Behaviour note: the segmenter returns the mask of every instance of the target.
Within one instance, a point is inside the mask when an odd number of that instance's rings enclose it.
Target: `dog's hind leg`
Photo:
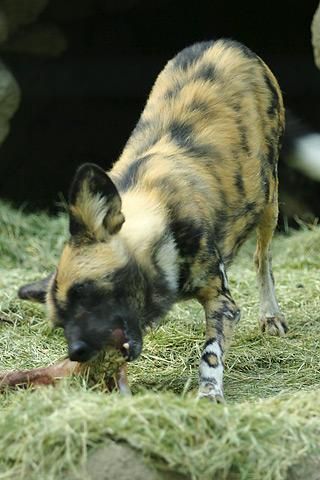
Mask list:
[[[260,294],[260,322],[261,330],[271,335],[283,336],[287,332],[288,328],[284,316],[281,312],[278,304],[275,292],[274,280],[272,272],[271,255],[270,249],[273,233],[277,223],[278,209],[277,198],[271,203],[267,204],[263,212],[257,228],[257,244],[254,257],[257,273],[257,277]]]

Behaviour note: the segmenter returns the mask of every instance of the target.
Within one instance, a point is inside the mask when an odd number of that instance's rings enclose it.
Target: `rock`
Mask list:
[[[315,62],[318,68],[320,69],[320,3],[314,15],[311,27],[312,37],[312,41],[314,52],[314,56]]]
[[[188,480],[187,477],[174,473],[157,471],[149,466],[144,460],[140,452],[135,450],[127,445],[117,443],[111,440],[106,440],[103,446],[96,449],[89,457],[87,464],[85,476],[80,476],[89,480],[176,480]]]
[[[3,27],[0,31],[0,40],[5,41],[11,34],[16,32],[19,28],[33,22],[45,8],[47,6],[48,0],[0,0],[0,9],[2,21],[0,19],[0,28]]]
[[[311,457],[313,458],[308,458],[302,459],[302,461],[297,465],[290,467],[287,474],[287,480],[319,480],[320,476],[320,462],[319,458]]]
[[[9,132],[9,123],[10,119],[17,109],[20,101],[20,90],[18,85],[16,81],[11,73],[4,64],[0,60],[0,144],[4,141]]]
[[[106,440],[105,444],[93,452],[88,458],[86,476],[81,478],[86,478],[89,480],[182,480],[190,480],[190,478],[180,474],[166,471],[164,472],[154,470],[146,464],[140,452],[133,449],[127,445],[114,442],[111,440]],[[289,467],[286,477],[287,480],[319,480],[320,462],[318,458],[311,457],[301,459],[299,464]],[[229,480],[235,480],[239,479],[239,475],[230,473],[226,478]]]
[[[11,35],[16,33],[22,27],[34,21],[44,9],[47,6],[48,0],[0,0],[0,44],[6,44]],[[9,120],[17,109],[20,102],[20,89],[14,77],[4,64],[0,60],[0,144],[4,141],[9,132]],[[19,41],[17,38],[18,46],[14,43],[16,51],[20,50],[24,52],[31,48],[43,51],[43,46],[51,42],[54,36],[55,42],[53,46],[55,52],[60,52],[65,46],[62,39],[55,29],[54,33],[51,29],[48,36],[48,31],[46,31],[46,37],[44,40],[44,34],[33,37],[27,34]]]

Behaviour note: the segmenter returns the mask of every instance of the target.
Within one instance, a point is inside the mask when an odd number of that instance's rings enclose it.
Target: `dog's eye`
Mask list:
[[[74,285],[71,290],[73,291],[71,292],[78,294],[82,294],[88,290],[91,286],[92,285],[91,282],[87,281],[85,282],[84,282]]]
[[[70,300],[72,299],[76,301],[80,301],[83,297],[87,296],[91,286],[91,282],[83,282],[74,285],[70,288],[68,296]]]

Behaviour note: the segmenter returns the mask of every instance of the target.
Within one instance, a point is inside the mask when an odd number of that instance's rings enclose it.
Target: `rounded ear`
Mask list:
[[[104,170],[95,164],[87,163],[79,167],[72,182],[69,193],[70,234],[73,236],[78,235],[82,235],[93,238],[99,241],[103,241],[107,239],[109,235],[113,235],[119,231],[124,221],[124,217],[121,211],[121,199],[116,187]]]

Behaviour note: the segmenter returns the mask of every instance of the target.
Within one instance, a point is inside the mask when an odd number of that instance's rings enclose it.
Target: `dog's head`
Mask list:
[[[54,277],[51,282],[47,297],[47,302],[50,316],[54,325],[63,327],[68,346],[70,359],[81,362],[88,361],[109,344],[123,350],[124,355],[130,360],[137,358],[142,348],[142,335],[141,322],[147,300],[148,290],[144,276],[135,259],[130,253],[120,231],[125,219],[121,211],[121,198],[112,180],[101,168],[93,164],[85,164],[79,168],[72,183],[69,195],[70,238],[64,248]]]

